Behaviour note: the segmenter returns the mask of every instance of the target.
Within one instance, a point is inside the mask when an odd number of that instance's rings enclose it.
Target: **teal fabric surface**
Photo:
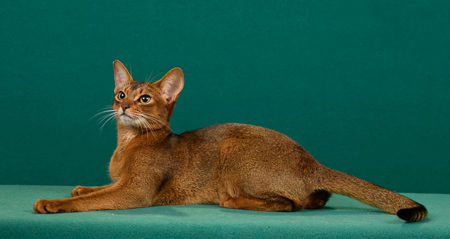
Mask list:
[[[0,185],[0,238],[145,238],[273,238],[449,238],[449,225],[450,221],[449,208],[450,194],[420,194],[407,193],[403,194],[425,205],[429,211],[429,217],[419,223],[406,223],[399,218],[340,195],[333,195],[325,208],[318,210],[307,210],[286,213],[276,212],[262,212],[227,209],[222,208],[217,205],[186,205],[164,206],[137,209],[98,211],[78,213],[54,214],[35,214],[32,209],[32,205],[38,198],[51,199],[69,197],[72,186],[18,186]]]

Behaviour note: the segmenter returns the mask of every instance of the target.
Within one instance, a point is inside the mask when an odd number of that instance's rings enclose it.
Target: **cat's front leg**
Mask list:
[[[152,206],[152,197],[154,194],[154,190],[141,190],[145,188],[139,189],[123,185],[116,185],[101,190],[80,196],[63,199],[51,200],[39,199],[33,206],[33,208],[36,213],[49,213],[72,212],[76,212],[96,210],[121,209],[144,207]]]
[[[88,187],[78,186],[71,191],[71,197],[75,197],[87,194],[101,190],[105,189],[111,186],[112,185],[104,185],[106,186],[94,187]]]

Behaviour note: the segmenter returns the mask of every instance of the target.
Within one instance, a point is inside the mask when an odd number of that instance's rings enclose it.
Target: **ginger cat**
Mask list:
[[[181,68],[173,68],[160,80],[154,83],[134,81],[122,62],[113,61],[115,85],[112,115],[117,119],[118,142],[109,167],[112,184],[100,187],[76,187],[71,193],[71,198],[52,200],[38,200],[34,205],[34,211],[40,213],[78,212],[82,211],[147,207],[156,205],[193,204],[218,204],[222,207],[229,208],[268,211],[296,211],[302,209],[317,209],[323,207],[332,193],[343,194],[411,222],[420,221],[427,216],[427,209],[420,204],[394,192],[347,174],[330,169],[320,164],[300,145],[288,137],[275,131],[260,127],[242,124],[219,124],[178,135],[171,132],[170,119],[177,99],[184,85],[184,77]]]

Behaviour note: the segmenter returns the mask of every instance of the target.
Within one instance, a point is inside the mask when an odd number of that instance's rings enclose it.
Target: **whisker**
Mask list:
[[[168,132],[164,129],[163,125],[164,126],[170,129],[170,127],[169,127],[162,122],[162,121],[157,118],[153,116],[142,114],[141,115],[141,116],[157,124],[160,128],[161,129],[165,131],[166,132]],[[162,124],[163,126],[160,125]]]
[[[152,129],[148,123],[148,121],[147,123],[144,119],[143,121],[147,128],[148,129],[146,133],[147,137],[147,143],[149,139],[148,138],[148,131],[149,129],[152,134],[155,139],[156,137]]]
[[[153,136],[156,138],[155,134],[154,134],[152,129],[150,125],[142,118],[138,118],[138,121],[145,125],[145,127],[147,130],[147,141],[148,139],[148,131],[150,130]]]
[[[167,132],[166,129],[163,128],[166,127],[170,129],[168,130],[171,130],[170,127],[168,126],[163,122],[159,119],[157,118],[148,118],[153,122],[155,122],[160,128],[161,126],[161,129]],[[160,125],[162,124],[163,126]]]
[[[116,110],[110,109],[106,109],[108,110],[103,110],[97,113],[88,120],[91,120],[96,117],[102,114],[111,113],[109,112],[113,112]]]
[[[100,123],[105,119],[112,115],[115,115],[115,112],[111,112],[107,113],[107,114],[102,116],[98,121]]]
[[[161,127],[160,123],[161,124],[166,127],[170,129],[170,127],[165,124],[160,118],[153,115],[146,114],[142,114],[142,116],[150,120],[151,120],[157,124],[158,124],[159,127]],[[164,131],[163,127],[162,128]]]
[[[150,82],[149,80],[150,84],[153,80],[154,79],[158,76],[162,74],[160,73],[156,75],[151,79],[150,78]],[[152,70],[152,72],[153,72],[153,71]]]
[[[142,124],[142,118],[137,118],[137,122],[139,129],[140,127],[141,133],[142,135],[143,133],[143,128],[144,128]]]
[[[150,83],[150,81],[149,81],[153,73],[153,69],[152,72],[151,71],[150,76],[146,77],[145,81],[146,83]]]
[[[103,124],[100,128],[100,133],[101,133],[103,129],[107,122],[108,123],[111,119],[115,118],[115,114],[110,115],[109,117]]]

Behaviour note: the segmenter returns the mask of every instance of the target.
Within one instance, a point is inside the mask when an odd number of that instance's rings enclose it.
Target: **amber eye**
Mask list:
[[[151,98],[150,96],[146,95],[142,96],[141,96],[139,100],[140,100],[141,103],[146,104],[150,102]]]
[[[121,91],[118,95],[118,99],[121,100],[123,100],[125,98],[125,94],[122,92]]]

